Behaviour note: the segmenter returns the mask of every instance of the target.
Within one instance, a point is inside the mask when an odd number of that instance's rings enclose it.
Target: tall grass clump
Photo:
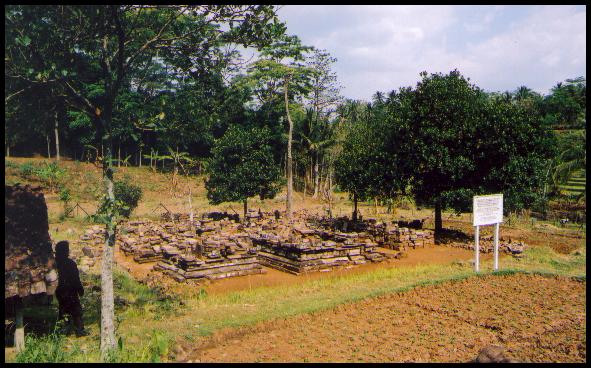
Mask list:
[[[16,355],[16,363],[36,363],[40,362],[49,363],[55,363],[72,361],[72,358],[80,352],[77,346],[72,349],[66,349],[66,340],[64,336],[54,331],[53,333],[45,336],[37,336],[34,334],[27,334],[25,340],[25,348]]]

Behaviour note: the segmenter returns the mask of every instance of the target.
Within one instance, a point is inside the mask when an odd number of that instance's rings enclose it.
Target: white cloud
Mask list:
[[[584,74],[586,65],[586,8],[563,6],[529,7],[526,15],[508,22],[503,22],[513,7],[464,8],[445,6],[287,6],[280,10],[280,16],[287,21],[288,32],[300,36],[304,43],[327,50],[339,60],[335,66],[347,97],[368,99],[377,90],[386,91],[415,84],[421,71],[445,73],[456,68],[486,90],[511,90],[522,84],[544,93],[558,81]],[[466,16],[472,11],[475,16]]]

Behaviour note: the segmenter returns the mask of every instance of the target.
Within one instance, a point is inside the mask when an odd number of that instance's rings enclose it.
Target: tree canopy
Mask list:
[[[248,198],[258,195],[262,199],[274,198],[280,189],[281,179],[281,173],[272,152],[270,131],[266,128],[243,128],[236,125],[230,127],[226,132],[223,137],[217,140],[212,151],[213,155],[208,163],[209,178],[206,182],[207,196],[211,204],[217,204],[236,201],[244,203],[244,215],[246,215]]]

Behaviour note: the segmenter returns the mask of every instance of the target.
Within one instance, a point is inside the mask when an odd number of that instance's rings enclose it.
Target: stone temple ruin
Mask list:
[[[433,233],[426,230],[422,231],[401,227],[396,224],[379,223],[374,220],[353,223],[346,218],[331,219],[308,216],[304,213],[295,213],[291,225],[279,217],[277,212],[269,213],[251,211],[247,214],[245,223],[241,223],[238,215],[218,212],[209,213],[191,223],[188,215],[164,213],[161,222],[142,220],[129,221],[119,226],[116,238],[122,252],[138,263],[155,263],[153,269],[163,272],[180,282],[187,280],[217,279],[229,277],[264,273],[262,265],[295,274],[317,271],[327,271],[336,267],[358,265],[370,262],[380,262],[390,258],[400,258],[402,252],[408,248],[433,244]],[[92,226],[81,238],[84,253],[94,253],[93,249],[101,249],[105,231],[99,226]],[[394,250],[399,252],[379,252],[377,246]]]
[[[19,185],[11,186],[6,185],[5,190],[5,300],[15,297],[21,298],[44,293],[52,296],[57,286],[57,276],[49,231],[47,207],[40,187],[23,186]]]
[[[200,218],[195,218],[192,224],[187,214],[162,214],[162,221],[134,220],[119,225],[117,233],[117,243],[123,253],[138,263],[154,263],[153,269],[161,272],[180,282],[188,280],[210,280],[238,276],[265,273],[263,266],[298,275],[306,272],[327,271],[339,267],[345,267],[383,261],[392,258],[401,258],[409,248],[429,247],[435,244],[433,231],[422,229],[422,220],[407,222],[402,221],[382,222],[372,219],[354,222],[345,217],[331,218],[311,216],[304,212],[295,213],[290,224],[276,213],[264,213],[250,210],[244,223],[240,222],[239,215],[216,212],[206,214]],[[94,225],[81,237],[83,254],[100,253],[104,239],[103,227]],[[441,245],[473,249],[473,239],[461,232],[446,229],[447,234],[437,242]],[[500,251],[515,255],[522,252],[526,245],[501,239]],[[492,239],[482,238],[481,252],[492,252]]]
[[[49,234],[48,213],[44,197],[40,187],[13,185],[5,185],[5,318],[14,317],[15,326],[14,339],[15,349],[19,351],[24,348],[24,341],[23,306],[25,302],[36,302],[38,297],[53,295],[57,287],[58,276],[56,271],[51,239]]]

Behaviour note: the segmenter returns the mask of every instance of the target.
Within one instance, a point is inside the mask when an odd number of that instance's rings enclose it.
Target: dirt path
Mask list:
[[[513,275],[509,276],[488,276],[415,289],[406,293],[394,294],[338,307],[332,310],[264,323],[248,328],[224,330],[203,341],[189,353],[188,360],[206,362],[307,362],[464,362],[473,359],[481,348],[489,344],[505,346],[509,356],[524,362],[586,362],[586,298],[585,283],[563,278],[549,278],[538,276]]]

